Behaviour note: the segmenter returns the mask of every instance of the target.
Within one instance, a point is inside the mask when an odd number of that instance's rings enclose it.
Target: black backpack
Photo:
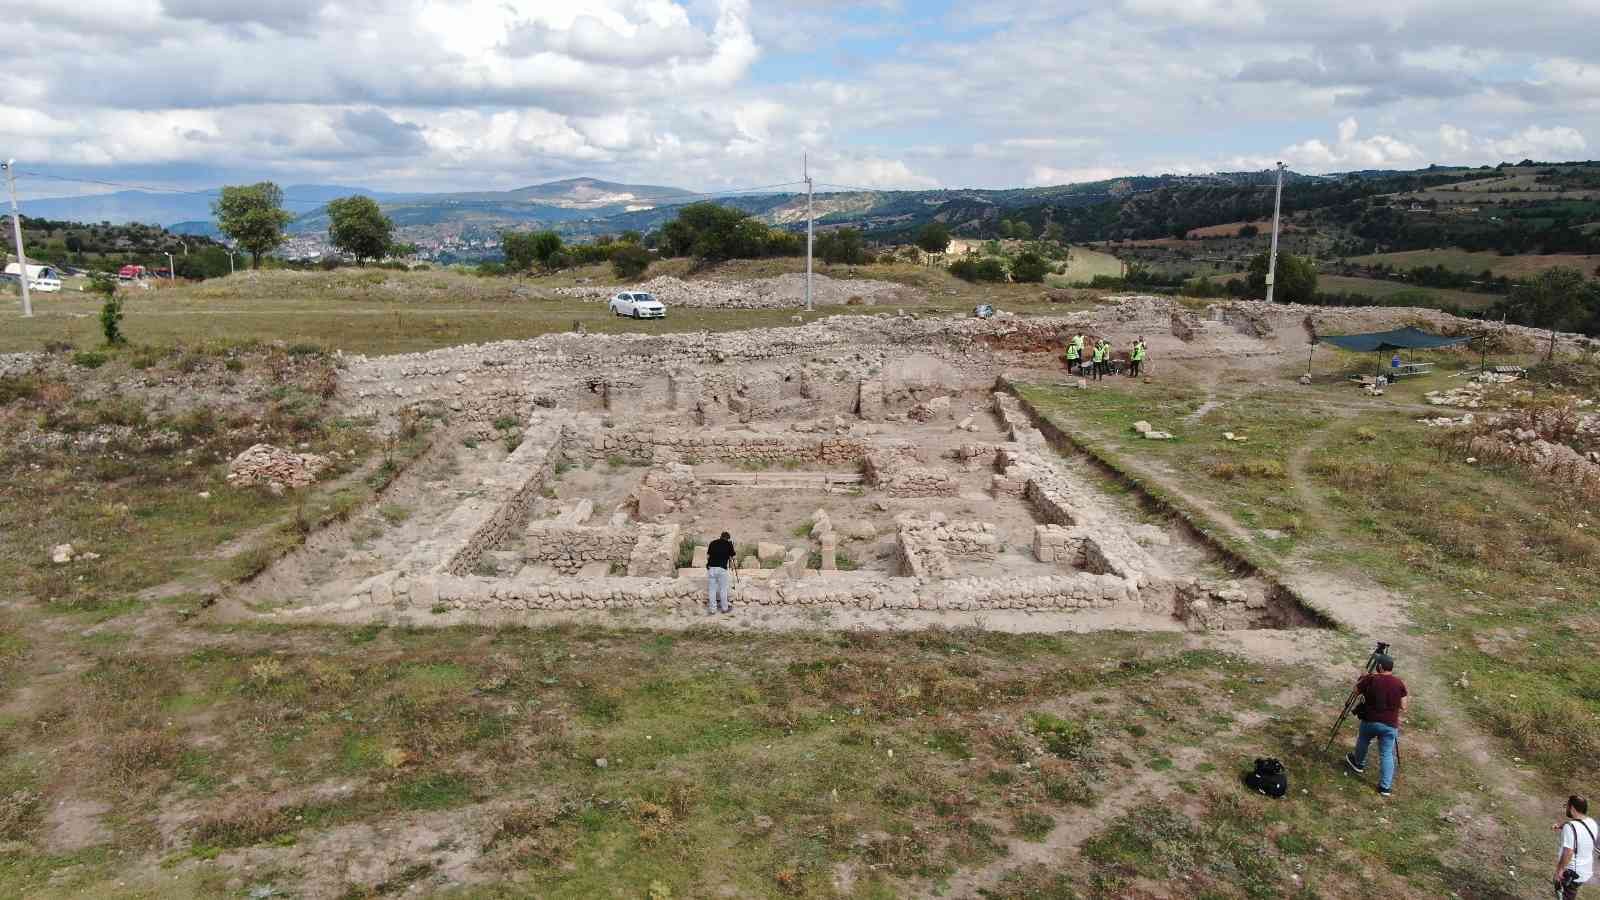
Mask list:
[[[1281,799],[1288,791],[1288,781],[1286,772],[1281,762],[1274,758],[1257,758],[1254,763],[1254,770],[1244,776],[1244,782],[1247,787],[1267,796]]]

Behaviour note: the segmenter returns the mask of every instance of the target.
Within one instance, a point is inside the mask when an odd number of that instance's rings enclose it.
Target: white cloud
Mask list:
[[[1336,141],[1330,145],[1318,139],[1311,139],[1290,146],[1283,151],[1284,159],[1291,167],[1311,171],[1323,172],[1341,168],[1359,169],[1407,168],[1426,164],[1426,155],[1421,148],[1388,135],[1378,135],[1368,138],[1359,138],[1359,124],[1355,118],[1349,116],[1338,124]]]
[[[1091,182],[1112,179],[1137,174],[1136,170],[1123,166],[1095,166],[1072,168],[1057,168],[1046,165],[1039,165],[1034,167],[1028,178],[1028,185],[1033,186],[1062,185],[1077,182]]]
[[[1476,164],[1509,161],[1513,162],[1528,158],[1543,162],[1578,160],[1585,159],[1590,146],[1582,133],[1573,127],[1532,125],[1498,138],[1481,137],[1464,128],[1447,123],[1440,126],[1438,130],[1442,161],[1466,164]]]
[[[1600,71],[1589,40],[1600,28],[1596,0],[1556,0],[1536,18],[1512,0],[1481,0],[1467,16],[1448,0],[1119,0],[1110,4],[1076,0],[1030,5],[970,0],[940,20],[901,0],[588,0],[105,0],[86,6],[39,0],[8,0],[16,28],[6,98],[12,152],[40,167],[78,165],[113,174],[123,166],[228,168],[247,177],[324,178],[393,189],[439,189],[514,184],[581,174],[710,188],[763,184],[794,177],[806,149],[831,181],[877,187],[1006,186],[1100,179],[1126,174],[1263,168],[1280,158],[1305,172],[1592,155],[1589,136],[1600,135]]]

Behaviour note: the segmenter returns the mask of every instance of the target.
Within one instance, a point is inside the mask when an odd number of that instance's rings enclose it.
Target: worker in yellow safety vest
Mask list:
[[[1080,357],[1080,349],[1075,338],[1068,343],[1065,358],[1066,364],[1069,374],[1075,371]]]
[[[1136,378],[1140,376],[1143,361],[1145,357],[1146,349],[1145,343],[1142,337],[1134,342],[1130,355],[1130,376]]]
[[[1103,375],[1106,356],[1106,342],[1102,339],[1097,342],[1093,350],[1092,362],[1093,376],[1095,380],[1100,380]]]

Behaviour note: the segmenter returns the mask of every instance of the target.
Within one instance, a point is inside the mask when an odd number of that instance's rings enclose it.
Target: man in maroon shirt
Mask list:
[[[1345,766],[1357,775],[1363,773],[1368,748],[1371,740],[1378,739],[1380,752],[1380,774],[1378,791],[1383,797],[1391,796],[1397,758],[1396,748],[1399,735],[1400,717],[1408,702],[1408,693],[1404,682],[1393,674],[1394,662],[1391,656],[1378,655],[1374,661],[1376,671],[1362,676],[1356,684],[1356,689],[1363,697],[1357,709],[1361,724],[1353,753],[1345,757]]]

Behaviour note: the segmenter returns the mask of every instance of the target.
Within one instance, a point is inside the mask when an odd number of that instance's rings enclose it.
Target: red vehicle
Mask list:
[[[145,278],[146,272],[146,268],[141,265],[123,265],[118,272],[118,276],[120,280],[132,280]]]

